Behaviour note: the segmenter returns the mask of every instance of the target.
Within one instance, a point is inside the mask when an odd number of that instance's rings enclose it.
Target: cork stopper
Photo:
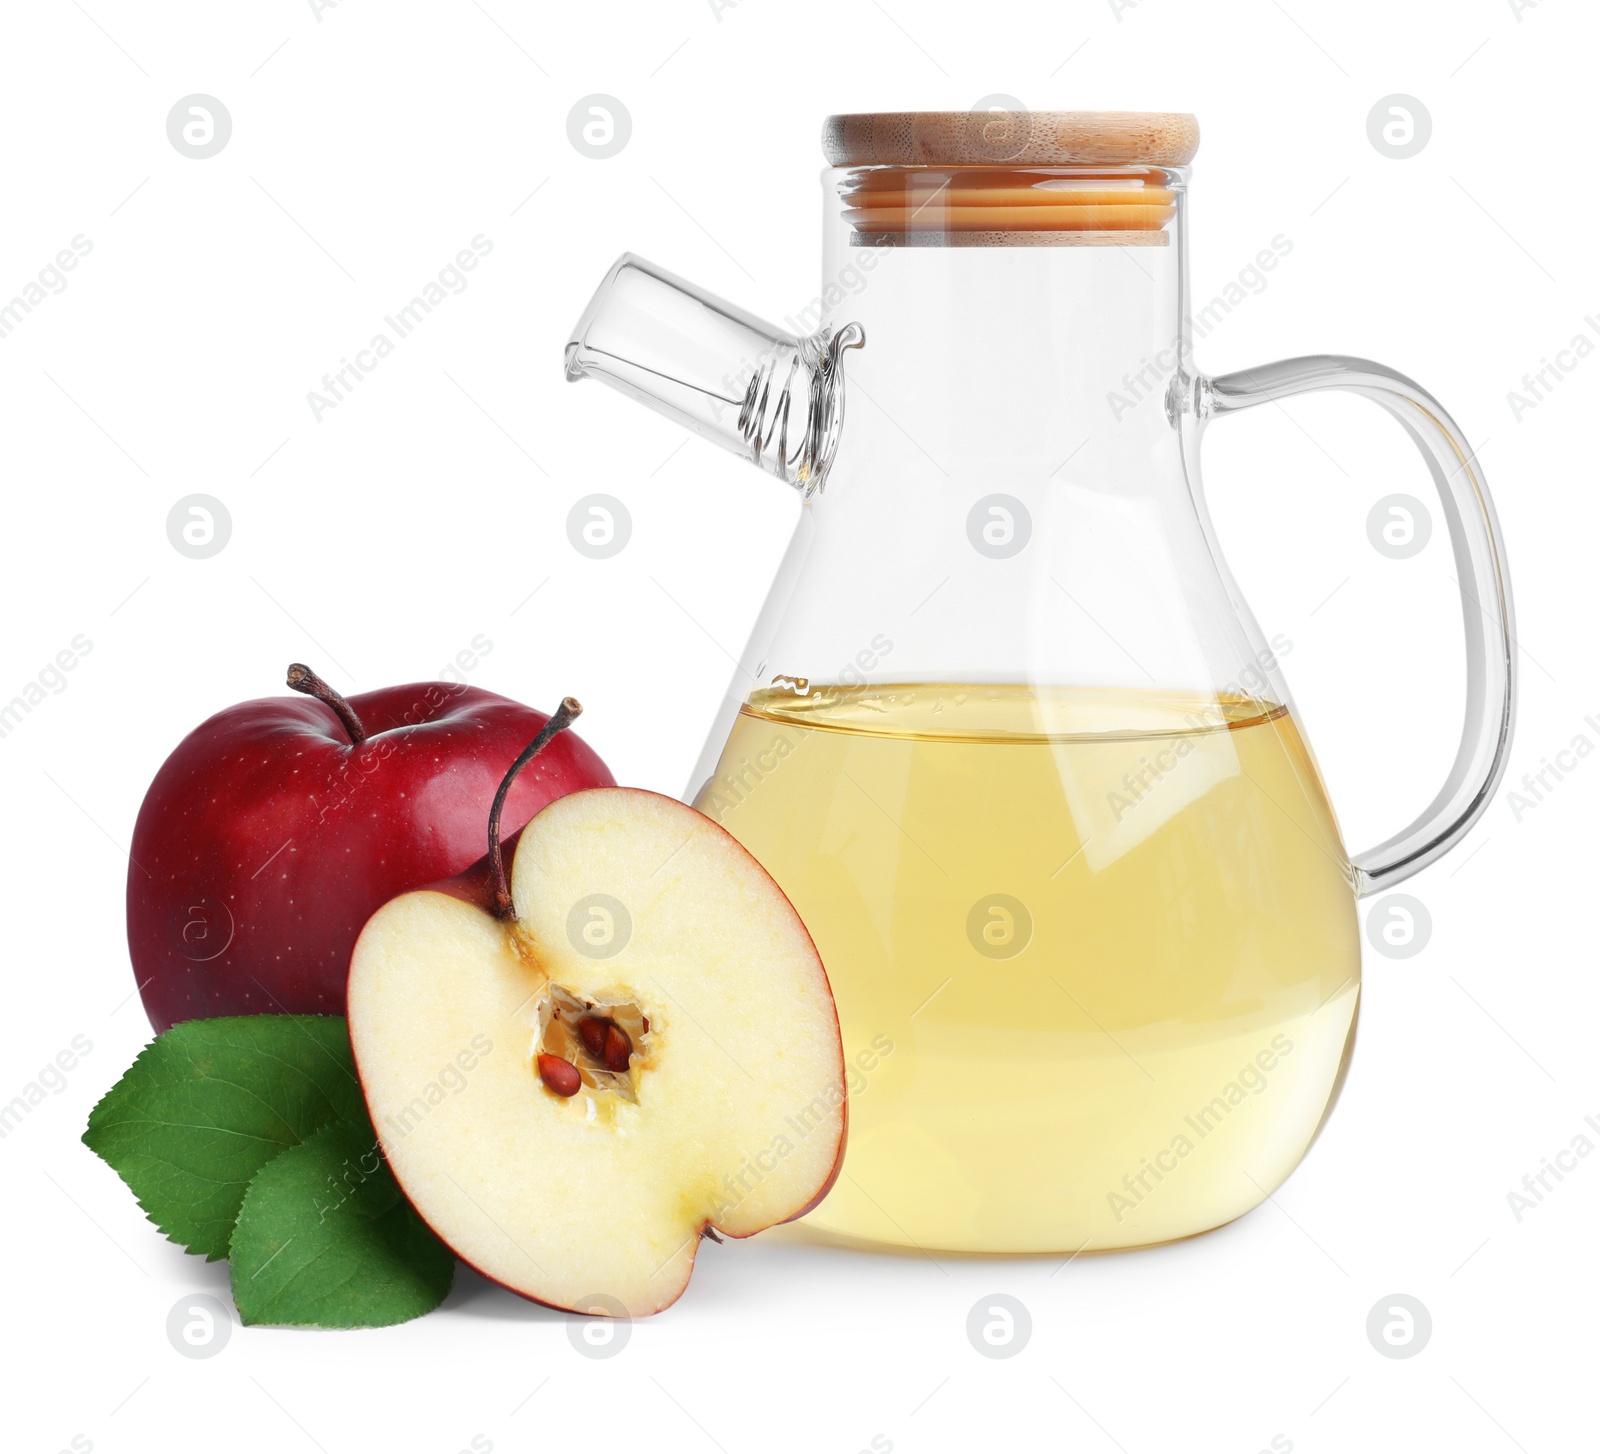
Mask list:
[[[1090,246],[1167,246],[1182,179],[1168,171],[1190,162],[1198,147],[1198,125],[1191,115],[1171,113],[1088,113],[983,110],[962,112],[832,115],[823,126],[823,149],[830,163],[850,171],[838,188],[853,246],[895,247]]]
[[[1198,150],[1199,130],[1195,116],[1182,113],[994,111],[857,113],[828,116],[821,138],[825,157],[832,166],[1025,166],[1062,167],[1185,166]]]

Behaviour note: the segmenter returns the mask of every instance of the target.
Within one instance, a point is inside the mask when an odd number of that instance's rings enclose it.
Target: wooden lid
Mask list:
[[[866,113],[834,115],[826,119],[822,136],[824,155],[832,166],[967,166],[1005,163],[1039,166],[1182,166],[1193,160],[1200,139],[1196,117],[1181,113],[994,111]]]

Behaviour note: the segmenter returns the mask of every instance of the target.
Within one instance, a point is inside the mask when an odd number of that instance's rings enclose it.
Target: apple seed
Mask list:
[[[537,1066],[540,1077],[547,1088],[558,1096],[569,1098],[577,1093],[582,1083],[577,1067],[570,1062],[558,1056],[541,1053],[537,1058]]]
[[[592,1015],[579,1020],[577,1027],[580,1039],[588,1053],[615,1074],[625,1072],[629,1069],[633,1048],[632,1040],[611,1017]]]
[[[608,1021],[602,1017],[590,1016],[579,1020],[577,1028],[584,1046],[593,1057],[604,1060],[607,1040]]]
[[[602,1059],[609,1070],[619,1073],[629,1070],[632,1051],[632,1045],[626,1033],[614,1023],[609,1023],[604,1032]]]
[[[573,1066],[585,1091],[599,1093],[601,1110],[608,1110],[611,1098],[638,1105],[636,1078],[651,1059],[649,1023],[636,1004],[625,998],[597,1000],[578,996],[559,984],[549,983],[536,1012],[537,1027],[532,1055],[547,1055]]]

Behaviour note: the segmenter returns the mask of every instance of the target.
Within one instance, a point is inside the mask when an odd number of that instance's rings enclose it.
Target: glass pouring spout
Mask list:
[[[855,323],[797,338],[633,254],[624,254],[610,269],[582,315],[565,350],[565,371],[569,382],[592,376],[743,457],[809,496],[823,487],[841,434],[844,399],[841,352],[864,344],[863,330]]]

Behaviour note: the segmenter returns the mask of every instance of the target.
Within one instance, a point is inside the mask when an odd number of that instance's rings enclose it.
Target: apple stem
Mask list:
[[[349,735],[352,746],[358,746],[367,738],[366,730],[348,700],[308,667],[299,663],[292,663],[288,668],[286,682],[291,689],[314,697],[328,706],[335,712]]]
[[[500,837],[500,825],[502,810],[512,784],[519,773],[554,737],[569,726],[583,712],[580,703],[572,697],[566,697],[536,736],[511,765],[498,788],[491,807],[488,824],[489,869],[495,916],[503,920],[514,920],[516,916],[504,866]]]

